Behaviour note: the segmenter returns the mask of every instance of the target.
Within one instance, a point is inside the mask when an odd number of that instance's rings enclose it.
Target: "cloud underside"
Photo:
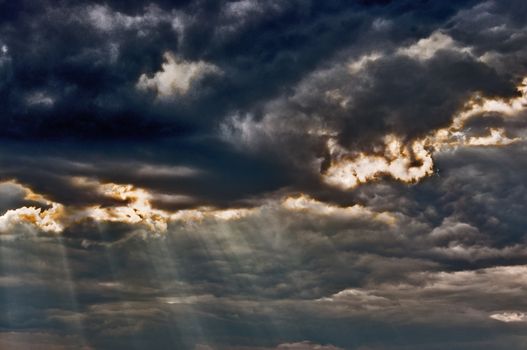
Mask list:
[[[527,345],[527,246],[526,241],[527,213],[527,8],[522,0],[434,2],[394,1],[151,1],[65,1],[57,5],[43,0],[0,3],[0,294],[0,349],[134,349],[245,350],[524,349]]]

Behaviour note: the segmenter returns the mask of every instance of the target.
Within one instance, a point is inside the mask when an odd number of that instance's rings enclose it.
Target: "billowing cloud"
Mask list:
[[[490,317],[496,320],[507,323],[512,322],[522,322],[526,320],[527,318],[525,313],[521,312],[501,312],[503,313],[498,313],[490,315]]]
[[[526,178],[527,174],[527,8],[522,0],[398,1],[208,1],[72,1],[25,0],[0,3],[0,306],[0,348],[243,350],[526,349],[527,318]]]
[[[287,343],[281,344],[277,346],[277,349],[289,349],[293,350],[298,349],[304,349],[309,350],[307,349],[322,350],[337,350],[342,349],[331,345],[323,345],[315,344],[311,342],[307,341],[301,341],[303,342],[291,343]]]
[[[144,90],[152,90],[156,93],[158,97],[168,97],[172,95],[186,95],[194,84],[205,76],[211,74],[219,74],[221,71],[215,66],[202,61],[194,62],[186,62],[176,57],[171,53],[165,53],[164,57],[166,61],[162,67],[162,71],[157,73],[151,78],[144,74],[140,76],[137,87]]]

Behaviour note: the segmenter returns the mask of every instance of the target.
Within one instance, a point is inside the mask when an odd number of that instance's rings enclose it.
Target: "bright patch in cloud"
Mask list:
[[[58,220],[59,219],[63,209],[61,205],[55,204],[49,209],[44,210],[40,208],[30,207],[24,207],[12,210],[8,210],[4,215],[0,216],[0,232],[5,232],[7,233],[17,225],[20,224],[32,224],[41,230],[47,232],[62,232],[63,227]]]
[[[497,313],[490,315],[490,318],[503,322],[507,323],[516,322],[522,322],[527,321],[527,314],[522,312],[503,312],[501,313]]]
[[[221,70],[215,65],[202,61],[193,62],[187,61],[169,52],[164,54],[165,61],[162,66],[162,70],[154,74],[151,78],[145,74],[141,75],[137,84],[137,87],[142,90],[150,90],[156,92],[158,97],[180,96],[185,95],[190,92],[193,84],[208,75],[215,74],[220,74]]]
[[[32,225],[45,232],[62,232],[63,226],[60,220],[64,208],[61,204],[50,201],[41,195],[33,192],[29,189],[23,186],[13,182],[3,182],[6,184],[20,191],[23,195],[24,199],[41,203],[43,208],[31,206],[32,207],[25,206],[18,208],[7,210],[4,214],[0,216],[0,233],[8,233],[13,229],[19,225]]]
[[[336,217],[357,218],[367,218],[382,221],[389,224],[393,224],[396,218],[388,213],[376,213],[360,205],[355,205],[347,207],[342,207],[336,206],[315,200],[305,195],[301,195],[294,197],[287,197],[282,201],[282,205],[286,210],[293,211],[305,212],[311,215],[323,215]]]
[[[381,176],[387,176],[403,182],[411,183],[433,174],[434,166],[432,155],[446,148],[465,146],[501,146],[521,141],[520,137],[512,138],[506,137],[504,128],[489,128],[487,136],[466,136],[465,125],[466,121],[473,117],[477,117],[485,113],[496,112],[507,118],[513,118],[527,106],[527,78],[518,88],[522,96],[508,100],[474,98],[468,102],[462,112],[455,116],[450,126],[433,132],[429,135],[406,144],[401,139],[394,135],[387,135],[384,140],[384,155],[353,152],[342,147],[332,138],[328,139],[327,146],[332,158],[331,166],[322,174],[324,181],[329,184],[344,189],[350,189],[367,182],[377,179]]]
[[[452,50],[454,49],[459,51],[464,52],[470,53],[470,49],[466,48],[461,48],[457,47],[456,42],[449,36],[443,33],[439,32],[434,32],[430,37],[419,40],[418,42],[412,45],[398,50],[398,53],[415,59],[422,60],[427,60],[433,57],[439,51],[448,49]]]

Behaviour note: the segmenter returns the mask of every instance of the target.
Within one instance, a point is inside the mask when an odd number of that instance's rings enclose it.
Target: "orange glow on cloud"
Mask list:
[[[464,110],[456,115],[449,127],[437,130],[422,138],[415,140],[408,144],[404,144],[403,140],[394,135],[387,135],[384,140],[384,155],[378,155],[353,152],[338,145],[334,138],[330,137],[327,143],[328,149],[332,157],[332,162],[330,166],[322,175],[324,181],[329,184],[344,189],[351,189],[363,183],[376,180],[381,176],[389,176],[394,179],[408,183],[412,183],[432,174],[434,170],[432,153],[455,147],[488,146],[501,146],[524,140],[520,138],[510,138],[505,135],[505,130],[498,128],[490,128],[488,136],[466,136],[464,129],[466,121],[483,113],[496,112],[507,118],[513,118],[527,106],[527,77],[518,88],[521,93],[520,97],[507,100],[474,98],[466,103]]]
[[[527,78],[519,88],[522,93],[520,97],[508,100],[483,99],[476,97],[468,102],[465,109],[456,116],[449,127],[437,130],[426,136],[406,144],[396,135],[388,135],[384,138],[383,153],[371,154],[354,152],[346,149],[337,144],[334,133],[324,131],[324,135],[328,138],[327,146],[332,158],[331,166],[321,175],[326,183],[347,190],[367,182],[376,180],[382,176],[388,176],[399,181],[412,183],[432,174],[434,170],[433,153],[454,147],[495,146],[507,145],[524,139],[505,136],[505,130],[498,128],[488,128],[489,134],[485,136],[466,136],[464,129],[465,122],[471,118],[487,112],[496,112],[507,118],[513,118],[527,106]],[[66,208],[63,204],[52,201],[24,186],[13,181],[3,182],[19,187],[25,195],[24,199],[40,203],[43,207],[27,206],[7,210],[0,218],[0,232],[8,233],[19,225],[29,225],[45,232],[61,232],[65,227],[87,219],[143,225],[152,231],[163,232],[167,230],[170,223],[188,224],[209,220],[229,221],[241,219],[259,212],[266,205],[277,205],[270,202],[251,208],[237,208],[219,209],[203,206],[170,212],[152,207],[151,201],[157,197],[167,195],[151,193],[144,189],[128,184],[102,183],[94,179],[76,176],[72,181],[76,185],[87,186],[96,190],[103,196],[120,200],[124,204],[106,207],[96,205],[83,208]],[[285,197],[278,201],[278,207],[288,211],[308,211],[313,214],[322,215],[333,215],[351,217],[367,215],[389,223],[395,219],[386,213],[374,213],[363,207],[357,205],[344,208],[317,201],[305,195],[295,197]]]
[[[53,233],[59,233],[69,226],[87,219],[103,222],[117,222],[142,225],[151,231],[161,233],[166,231],[170,223],[174,224],[178,223],[183,225],[200,223],[207,220],[220,221],[234,221],[258,214],[267,209],[294,212],[306,212],[312,215],[332,216],[361,219],[365,217],[383,222],[387,224],[393,224],[396,219],[388,213],[377,213],[360,205],[355,205],[348,207],[340,207],[318,201],[306,195],[292,196],[286,196],[278,200],[267,201],[259,206],[248,208],[217,209],[210,207],[199,207],[192,209],[179,210],[171,212],[153,208],[150,201],[154,196],[147,191],[130,185],[122,185],[110,183],[104,184],[99,184],[92,180],[77,177],[74,181],[92,185],[96,184],[97,190],[109,197],[125,200],[126,204],[111,207],[93,206],[82,208],[66,208],[62,204],[50,201],[43,196],[35,193],[21,185],[15,184],[26,191],[26,198],[37,199],[50,208],[46,209],[34,207],[24,207],[8,210],[4,215],[0,216],[0,232],[9,234],[19,225],[33,227],[44,232]]]

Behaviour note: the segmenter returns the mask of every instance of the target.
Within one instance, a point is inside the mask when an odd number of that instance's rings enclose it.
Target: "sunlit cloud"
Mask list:
[[[527,71],[527,15],[522,0],[428,1],[225,1],[107,0],[103,2],[23,0],[0,4],[0,333],[0,349],[15,349],[337,350],[524,349],[527,342],[527,216]]]
[[[74,178],[72,181],[80,185],[89,185],[102,195],[123,202],[123,205],[105,206],[97,205],[84,208],[72,207],[66,207],[59,203],[53,202],[23,186],[15,184],[26,192],[25,198],[39,202],[50,208],[25,207],[10,209],[0,217],[0,231],[7,232],[17,224],[26,224],[33,225],[38,229],[47,232],[61,232],[65,227],[87,219],[92,219],[96,221],[118,222],[132,224],[140,224],[154,231],[161,232],[166,231],[168,223],[174,221],[188,222],[199,221],[209,218],[220,220],[233,220],[241,218],[252,213],[254,209],[217,209],[206,207],[201,207],[194,209],[171,212],[154,208],[150,201],[155,197],[146,190],[129,185],[122,185],[110,183],[99,183],[95,180],[84,178]]]
[[[43,196],[32,191],[28,188],[21,185],[15,182],[10,181],[5,183],[18,189],[24,194],[23,198],[40,203],[43,207],[30,207],[26,206],[18,208],[9,209],[0,216],[0,232],[4,233],[8,233],[18,225],[22,225],[26,224],[33,225],[39,229],[46,232],[60,232],[64,229],[60,219],[63,214],[63,207],[60,203],[55,203],[47,199]]]
[[[137,84],[137,88],[141,90],[150,90],[155,92],[159,98],[164,98],[172,96],[185,95],[189,92],[193,84],[208,75],[216,75],[221,74],[221,70],[217,66],[203,61],[191,62],[182,59],[170,52],[166,52],[163,57],[165,61],[162,66],[162,70],[155,73],[151,78],[146,74],[141,75]]]
[[[15,225],[22,223],[31,225],[45,232],[61,232],[64,228],[89,219],[101,222],[115,222],[141,225],[155,232],[165,232],[170,223],[193,224],[208,220],[219,221],[230,221],[260,214],[263,210],[270,209],[274,210],[279,209],[291,212],[302,212],[310,215],[379,220],[388,224],[395,224],[396,217],[386,212],[378,213],[360,205],[341,207],[325,203],[314,199],[306,195],[286,196],[277,200],[264,200],[261,205],[248,208],[236,208],[218,209],[213,207],[199,206],[195,208],[171,211],[154,208],[152,201],[157,196],[144,189],[133,186],[110,183],[100,183],[93,179],[76,177],[71,180],[78,185],[88,186],[104,196],[122,203],[109,206],[95,205],[84,207],[67,207],[62,204],[51,201],[23,186],[14,184],[25,192],[25,198],[35,200],[42,203],[49,208],[25,207],[10,209],[0,217],[0,229],[6,232]]]
[[[527,314],[522,312],[503,312],[501,313],[497,313],[490,315],[490,318],[503,322],[507,323],[516,322],[523,322],[527,321]]]
[[[4,215],[0,216],[0,232],[8,232],[13,229],[18,224],[26,223],[35,225],[37,228],[47,232],[60,232],[63,228],[62,224],[58,221],[62,213],[62,206],[53,204],[51,208],[43,210],[40,208],[28,207],[24,207],[12,210],[8,210]]]
[[[362,183],[377,179],[381,176],[388,175],[398,180],[405,182],[414,182],[433,173],[433,161],[430,152],[425,149],[423,143],[415,142],[409,147],[404,145],[395,137],[389,136],[385,138],[385,156],[369,155],[362,153],[356,156],[347,156],[342,152],[323,175],[324,180],[329,184],[341,187],[345,189],[353,188]],[[331,139],[329,144],[330,150],[334,148]]]
[[[420,60],[427,60],[433,57],[439,50],[455,50],[469,54],[471,53],[470,48],[460,48],[451,37],[441,32],[434,32],[427,38],[421,39],[416,43],[410,46],[398,49],[399,54]]]
[[[459,146],[478,146],[505,145],[522,140],[519,138],[511,139],[504,135],[504,130],[497,128],[489,128],[489,135],[480,137],[476,136],[467,137],[465,134],[465,123],[472,118],[484,118],[485,114],[492,113],[497,113],[507,119],[513,119],[517,117],[521,111],[525,111],[527,104],[527,79],[524,79],[518,87],[519,96],[508,100],[498,99],[488,99],[477,96],[467,102],[463,110],[455,116],[450,126],[446,128],[437,130],[431,135],[425,139],[427,144],[430,144],[434,149],[439,151],[444,148]]]
[[[331,166],[321,175],[326,183],[345,189],[350,189],[367,182],[377,180],[382,176],[388,176],[396,180],[408,183],[413,183],[433,174],[434,170],[433,153],[456,147],[487,146],[501,146],[523,141],[520,137],[508,138],[503,128],[488,128],[488,135],[480,136],[467,136],[464,123],[469,119],[493,112],[499,113],[508,118],[513,118],[527,106],[527,95],[526,80],[518,88],[521,96],[508,100],[488,99],[477,97],[467,102],[464,110],[454,117],[452,123],[449,127],[433,131],[429,136],[406,142],[395,135],[389,135],[384,138],[384,145],[381,154],[370,154],[348,150],[339,145],[332,137],[328,138],[327,147],[332,157]]]

